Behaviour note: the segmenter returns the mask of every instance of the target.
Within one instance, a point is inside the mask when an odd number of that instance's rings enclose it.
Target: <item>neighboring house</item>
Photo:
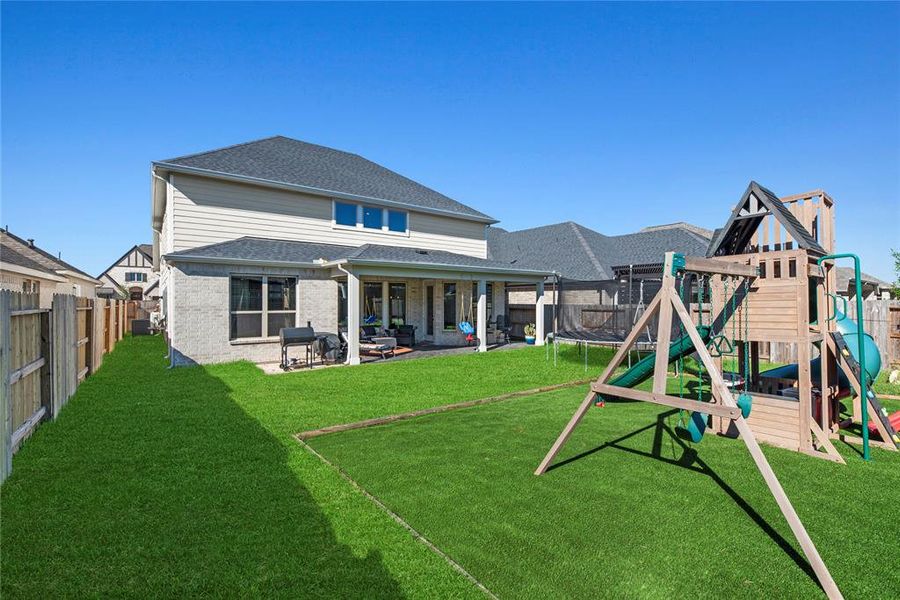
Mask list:
[[[110,296],[114,295],[128,300],[156,300],[159,296],[159,272],[153,269],[153,246],[149,244],[140,244],[132,247],[100,275],[101,286],[98,290],[98,295]]]
[[[704,256],[713,232],[687,223],[678,223],[649,227],[632,234],[607,236],[579,224],[569,221],[562,223],[512,232],[494,227],[488,228],[488,253],[492,260],[509,261],[554,272],[554,277],[547,281],[551,288],[546,294],[547,302],[554,301],[557,287],[563,290],[564,303],[616,305],[620,302],[627,303],[627,284],[638,280],[638,285],[632,285],[632,295],[639,294],[641,280],[645,280],[644,301],[652,297],[658,287],[664,254],[669,251]],[[535,304],[534,287],[517,286],[509,290],[509,304]]]
[[[862,272],[862,282],[863,299],[890,299],[891,290],[893,286],[887,282],[869,274]],[[855,298],[856,292],[855,272],[853,268],[849,267],[836,267],[836,293],[849,299]]]
[[[485,350],[487,320],[505,310],[505,286],[511,282],[542,286],[548,271],[518,266],[510,261],[488,259],[486,229],[495,219],[355,154],[279,136],[152,163],[152,219],[162,308],[173,364],[204,363],[235,360],[276,361],[279,357],[279,328],[309,323],[319,332],[345,331],[349,342],[349,363],[359,363],[359,327],[362,322],[416,325],[416,339],[457,346],[466,343],[456,326],[462,320],[477,321],[481,350]],[[542,342],[543,310],[536,310],[536,321]]]
[[[11,233],[7,230],[0,230],[0,288],[22,292],[39,294],[41,308],[49,308],[54,294],[70,294],[90,298],[95,297],[94,287],[100,282],[81,270],[36,246],[33,239],[25,240]]]

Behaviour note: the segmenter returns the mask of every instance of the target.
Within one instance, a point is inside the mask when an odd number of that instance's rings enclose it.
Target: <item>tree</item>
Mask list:
[[[891,292],[892,297],[896,299],[900,299],[900,251],[894,250],[892,248],[891,252],[894,262],[895,278]]]

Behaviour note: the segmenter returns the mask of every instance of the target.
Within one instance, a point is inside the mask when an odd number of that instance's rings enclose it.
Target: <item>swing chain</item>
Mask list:
[[[684,359],[682,353],[677,360],[677,366],[679,378],[679,386],[678,390],[680,399],[684,397]],[[679,412],[678,426],[684,428],[687,426],[687,411],[682,408]],[[686,274],[682,272],[679,288],[679,298],[684,300],[684,289]],[[683,338],[685,334],[684,324],[679,318],[679,339]]]
[[[698,278],[697,295],[697,301],[699,320],[699,324],[701,328],[704,326],[703,303],[705,296],[705,276],[701,274]],[[698,400],[702,402],[703,400],[703,376],[704,370],[702,360],[698,364]]]

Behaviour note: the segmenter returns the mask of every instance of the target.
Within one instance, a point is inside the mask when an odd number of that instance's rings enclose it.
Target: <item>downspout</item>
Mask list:
[[[168,340],[167,349],[169,364],[168,368],[170,369],[174,367],[174,355],[171,342],[171,335],[167,335]],[[151,167],[151,177],[156,179],[168,186],[170,182],[156,174],[155,170]],[[154,227],[151,222],[151,228],[155,235],[158,241],[162,235],[162,230]],[[171,323],[168,313],[166,316],[166,326],[169,327]],[[166,304],[167,308],[167,312],[169,312],[172,303],[167,301]],[[158,253],[159,243],[157,243],[154,248]],[[168,284],[166,293],[169,293]],[[167,283],[170,285],[171,281]],[[161,261],[161,256],[159,258]]]

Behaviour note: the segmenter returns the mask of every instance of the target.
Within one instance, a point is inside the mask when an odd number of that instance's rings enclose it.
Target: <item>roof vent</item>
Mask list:
[[[34,248],[34,240],[33,238],[29,238],[28,240],[27,238],[28,245],[30,248]]]
[[[417,249],[416,252],[417,254],[426,255],[429,253],[427,252],[429,251]]]

